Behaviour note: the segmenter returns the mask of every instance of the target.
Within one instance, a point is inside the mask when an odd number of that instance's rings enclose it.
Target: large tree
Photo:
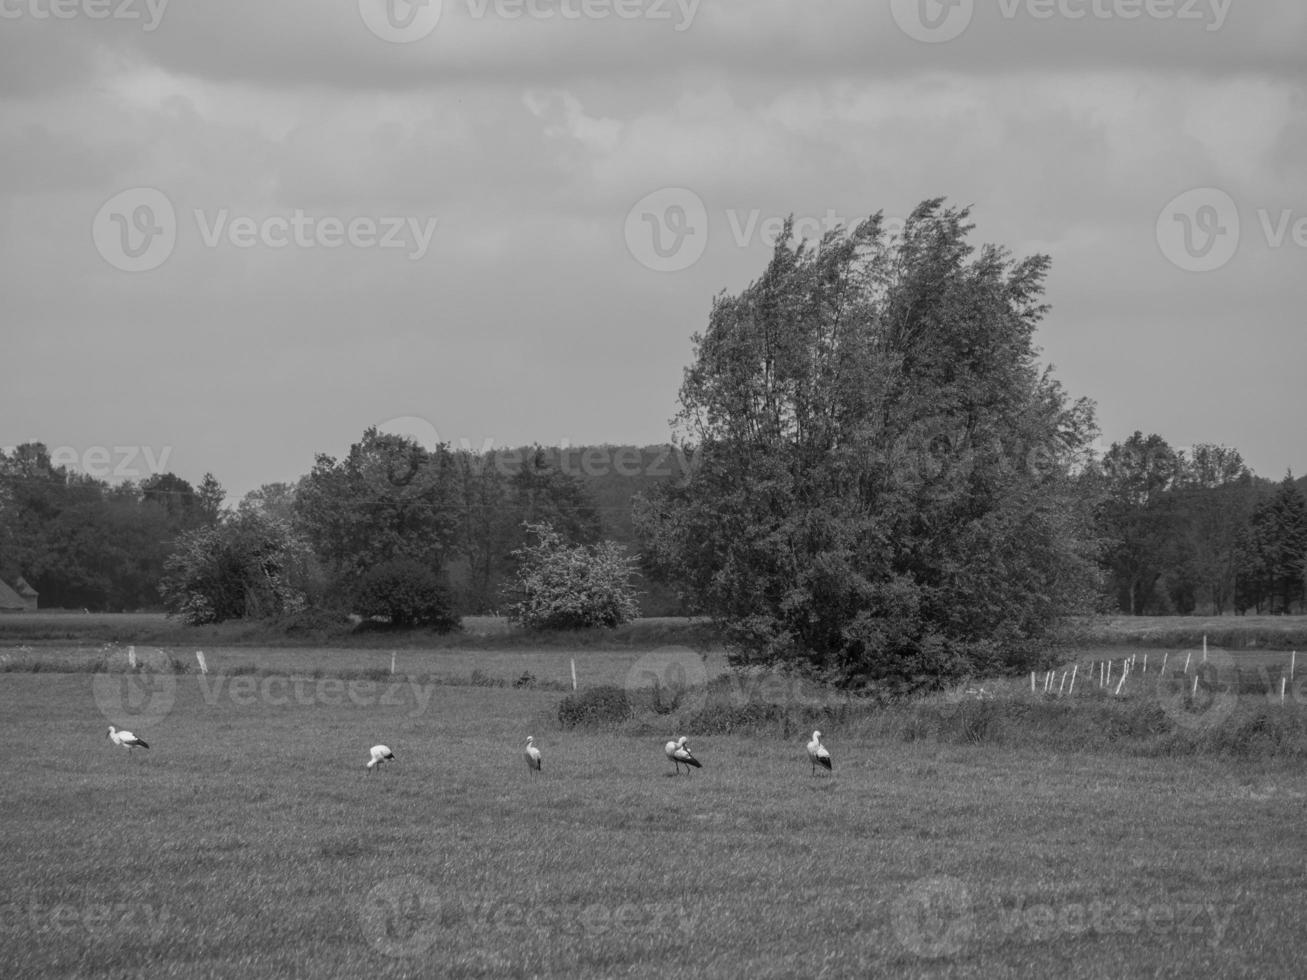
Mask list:
[[[1295,604],[1302,604],[1307,574],[1307,500],[1290,475],[1286,476],[1273,493],[1255,506],[1240,544],[1237,594],[1236,601],[1240,611],[1250,608],[1283,614],[1291,612]]]
[[[1070,401],[1049,373],[1039,368],[1032,335],[1045,312],[1041,292],[1050,261],[1041,255],[1015,262],[998,246],[971,247],[969,213],[932,199],[915,209],[899,237],[890,236],[879,213],[851,230],[828,233],[816,247],[794,242],[787,226],[763,275],[738,295],[717,297],[680,392],[679,439],[700,455],[689,480],[649,494],[638,518],[651,566],[726,629],[735,661],[779,660],[810,665],[849,685],[887,680],[931,684],[961,673],[1027,664],[1059,616],[1088,597],[1095,549],[1079,497],[1090,484],[1074,479],[1094,432],[1092,405]]]
[[[1133,615],[1163,611],[1155,608],[1155,587],[1166,571],[1180,561],[1177,549],[1179,525],[1172,490],[1184,460],[1160,435],[1135,432],[1123,443],[1113,443],[1098,467],[1106,495],[1098,508],[1097,522],[1106,540],[1104,558],[1109,574],[1109,587],[1123,610]]]
[[[311,472],[301,479],[294,493],[295,526],[303,533],[326,572],[329,593],[334,601],[348,604],[365,573],[398,560],[412,561],[439,575],[460,545],[462,509],[459,483],[453,457],[444,443],[429,450],[408,437],[378,431],[375,427],[367,429],[342,460],[319,454]]]

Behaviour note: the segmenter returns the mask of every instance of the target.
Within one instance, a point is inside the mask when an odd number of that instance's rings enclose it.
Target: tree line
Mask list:
[[[0,456],[0,577],[26,576],[48,605],[128,608],[164,605],[197,621],[282,612],[308,606],[349,610],[403,591],[410,610],[438,595],[460,613],[492,612],[504,605],[533,528],[564,550],[608,540],[641,557],[644,614],[690,611],[716,620],[737,663],[789,663],[843,684],[928,683],[969,673],[1021,669],[1040,657],[1061,620],[1072,613],[1302,612],[1307,519],[1302,486],[1288,475],[1276,485],[1253,475],[1235,449],[1203,444],[1182,452],[1140,431],[1098,455],[1095,406],[1069,396],[1038,356],[1033,336],[1045,314],[1046,255],[1016,259],[998,245],[972,245],[969,212],[931,199],[892,234],[880,214],[811,243],[783,233],[763,274],[736,295],[718,295],[684,373],[673,446],[458,450],[368,428],[342,459],[322,454],[296,484],[267,484],[230,508],[212,475],[195,488],[172,474],[114,487],[54,466],[40,444]]]
[[[634,556],[638,551],[631,516],[631,496],[659,482],[685,476],[689,461],[670,447],[523,447],[472,452],[443,445],[426,448],[404,437],[369,428],[341,459],[319,454],[311,471],[296,482],[267,484],[225,507],[226,492],[211,473],[196,487],[172,472],[115,485],[54,463],[44,444],[30,442],[0,456],[0,580],[12,583],[21,574],[40,592],[42,607],[121,611],[169,607],[206,620],[272,614],[294,605],[350,609],[369,571],[397,562],[413,562],[434,574],[462,614],[500,612],[513,597],[507,590],[520,563],[515,553],[529,544],[528,525],[546,525],[572,545],[594,545],[611,540]],[[669,587],[644,579],[639,585],[646,614],[676,614],[682,606]],[[203,604],[190,606],[199,592],[180,587],[186,576],[211,582]]]

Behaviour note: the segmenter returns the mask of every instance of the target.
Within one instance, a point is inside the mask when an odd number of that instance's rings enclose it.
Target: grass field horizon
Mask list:
[[[613,630],[528,631],[515,628],[502,616],[465,616],[462,630],[444,634],[428,630],[353,629],[342,632],[312,625],[240,621],[189,627],[162,613],[86,613],[60,610],[0,613],[0,647],[37,643],[151,643],[163,646],[347,647],[354,649],[515,649],[636,648],[673,643],[707,646],[720,644],[708,620],[702,617],[642,617]],[[1186,646],[1199,644],[1206,635],[1213,645],[1232,649],[1307,650],[1307,615],[1144,616],[1096,615],[1069,618],[1050,643],[1056,646]]]

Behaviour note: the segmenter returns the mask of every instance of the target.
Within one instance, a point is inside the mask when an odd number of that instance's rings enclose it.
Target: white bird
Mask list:
[[[701,768],[701,764],[693,756],[687,744],[687,737],[681,736],[678,740],[670,741],[665,744],[665,754],[674,763],[675,773],[679,775],[679,765],[686,764],[688,773],[690,767]]]
[[[131,748],[140,747],[149,749],[148,743],[126,730],[117,730],[114,725],[109,725],[107,736],[114,744],[126,748],[130,752]]]
[[[383,744],[379,744],[372,747],[370,751],[371,758],[366,767],[369,775],[374,768],[380,766],[383,761],[390,760],[395,760],[395,756],[391,751],[389,747]]]
[[[820,743],[821,731],[814,731],[811,740],[807,745],[807,749],[812,765],[812,771],[815,775],[816,766],[820,765],[829,771],[833,769],[830,755],[826,748]]]
[[[524,753],[526,763],[530,769],[537,771],[541,771],[542,767],[542,757],[539,749],[534,746],[534,740],[533,736],[528,736]]]

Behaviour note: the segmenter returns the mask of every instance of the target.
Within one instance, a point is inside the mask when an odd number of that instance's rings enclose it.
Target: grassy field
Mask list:
[[[1142,758],[877,738],[854,729],[825,731],[836,770],[812,777],[801,739],[689,736],[704,769],[674,778],[657,736],[559,730],[556,691],[445,685],[411,679],[401,651],[397,684],[304,675],[360,651],[236,650],[211,652],[211,671],[257,660],[264,676],[168,675],[145,686],[121,674],[0,673],[2,884],[0,888],[0,976],[462,977],[1297,976],[1306,945],[1297,913],[1307,894],[1301,863],[1307,844],[1307,776],[1298,760]],[[494,671],[554,677],[571,653],[502,653]],[[579,671],[616,680],[630,668],[629,653],[576,651]],[[115,718],[151,742],[132,756],[103,737]],[[528,733],[544,751],[544,773],[528,773],[519,753]],[[368,746],[384,740],[398,760],[365,776]],[[483,652],[431,672],[486,664]]]

